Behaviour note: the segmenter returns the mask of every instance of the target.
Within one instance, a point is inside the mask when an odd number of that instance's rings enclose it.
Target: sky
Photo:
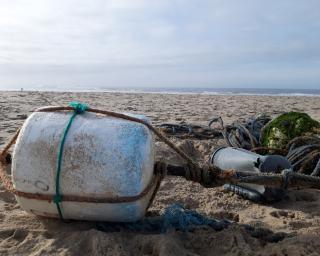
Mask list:
[[[167,0],[89,0],[0,0],[0,89],[49,87],[112,88],[145,87],[196,87],[207,88],[211,87],[224,88],[320,88],[320,0],[314,0]]]

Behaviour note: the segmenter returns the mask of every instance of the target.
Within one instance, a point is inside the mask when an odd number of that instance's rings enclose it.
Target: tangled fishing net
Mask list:
[[[172,204],[166,208],[163,215],[159,216],[150,217],[146,217],[140,221],[128,223],[111,223],[101,222],[97,223],[97,229],[102,231],[109,232],[116,232],[122,230],[130,231],[135,232],[148,232],[163,233],[171,229],[179,230],[184,232],[191,231],[197,228],[211,228],[217,231],[219,231],[228,226],[232,222],[225,220],[218,220],[204,216],[197,212],[193,210],[185,209],[182,205],[178,204]]]
[[[179,204],[172,204],[166,208],[163,215],[154,217],[145,217],[143,220],[131,223],[96,222],[96,227],[99,231],[106,232],[117,232],[121,231],[139,233],[146,233],[161,234],[173,229],[183,232],[192,232],[198,229],[211,229],[216,231],[220,231],[228,227],[232,224],[241,226],[249,235],[262,241],[271,242],[279,242],[289,235],[282,232],[273,232],[267,228],[255,227],[245,224],[235,224],[234,222],[227,220],[218,220],[204,216],[193,210],[188,210]]]

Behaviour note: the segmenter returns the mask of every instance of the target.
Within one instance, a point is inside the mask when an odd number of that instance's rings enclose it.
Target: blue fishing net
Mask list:
[[[163,215],[159,216],[150,217],[146,217],[140,221],[129,223],[119,223],[97,222],[97,229],[101,231],[108,232],[128,231],[137,232],[142,232],[163,233],[171,229],[179,230],[185,232],[194,230],[196,228],[210,228],[219,231],[227,227],[231,222],[226,220],[218,220],[211,218],[205,216],[193,210],[185,209],[182,205],[178,204],[173,204],[166,208]]]

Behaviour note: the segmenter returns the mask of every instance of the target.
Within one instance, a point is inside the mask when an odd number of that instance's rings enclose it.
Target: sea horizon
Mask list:
[[[125,87],[121,88],[107,87],[59,87],[60,86],[52,87],[36,87],[6,88],[1,88],[0,91],[22,91],[26,92],[30,91],[53,92],[100,92],[123,93],[144,93],[167,94],[189,94],[212,95],[244,95],[287,96],[299,96],[320,97],[320,89],[289,89],[267,88],[207,88],[185,87],[170,87],[172,88],[164,87],[145,88],[143,87]]]

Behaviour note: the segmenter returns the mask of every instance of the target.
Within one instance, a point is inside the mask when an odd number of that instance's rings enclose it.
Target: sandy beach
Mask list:
[[[223,255],[320,255],[320,191],[311,189],[303,190],[290,190],[281,202],[266,205],[253,203],[242,199],[236,195],[226,192],[221,188],[208,189],[180,178],[166,176],[149,211],[153,214],[161,214],[167,206],[177,202],[206,216],[213,218],[224,218],[236,222],[228,228],[221,231],[216,231],[207,228],[186,232],[171,230],[165,233],[148,234],[141,232],[128,232],[124,230],[117,232],[103,232],[96,229],[95,223],[75,221],[70,223],[63,223],[58,220],[37,217],[22,210],[16,202],[13,196],[0,187],[0,255]],[[220,115],[227,124],[263,112],[275,116],[284,112],[293,111],[305,112],[315,119],[320,121],[320,97],[240,96],[230,96],[186,94],[182,95],[174,94],[97,93],[19,92],[0,92],[0,145],[3,146],[31,113],[38,107],[52,105],[67,105],[71,100],[87,103],[93,107],[120,112],[127,112],[143,114],[150,118],[153,124],[168,122],[178,123],[182,121],[205,125],[210,117]],[[171,139],[186,150],[188,154],[201,163],[207,162],[215,148],[225,143],[222,139],[202,140],[191,140],[194,147],[191,151],[185,140]],[[283,238],[278,241],[269,241],[255,237],[244,229],[243,224],[248,224],[254,227],[267,229],[271,232],[283,234]],[[161,142],[156,142],[157,158],[164,158],[172,163],[180,163],[182,160],[169,151]]]

